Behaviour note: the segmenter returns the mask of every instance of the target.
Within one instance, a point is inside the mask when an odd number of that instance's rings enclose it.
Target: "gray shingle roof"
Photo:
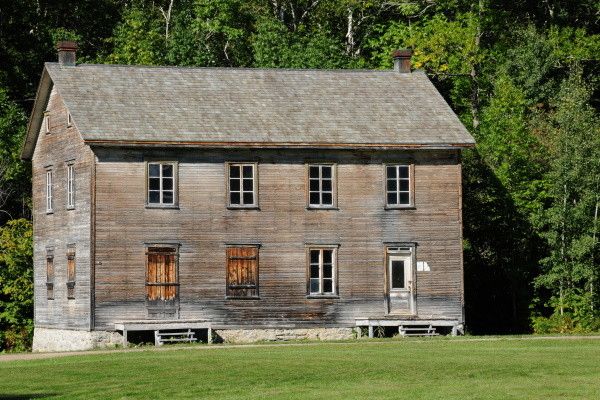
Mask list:
[[[424,73],[397,73],[393,71],[346,70],[309,70],[159,67],[100,65],[61,66],[56,63],[47,63],[46,68],[52,81],[62,96],[84,140],[91,142],[106,141],[192,143],[244,143],[337,145],[470,145],[475,141]]]

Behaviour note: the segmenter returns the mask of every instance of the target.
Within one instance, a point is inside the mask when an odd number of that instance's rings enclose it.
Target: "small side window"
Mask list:
[[[49,246],[46,250],[46,279],[47,299],[51,300],[54,299],[54,248]]]
[[[48,112],[46,112],[43,117],[42,129],[45,134],[49,134],[50,132],[50,125],[49,116]]]
[[[47,169],[46,172],[46,213],[52,213],[53,211],[53,173],[52,169]]]
[[[72,119],[71,114],[67,109],[67,127],[71,127],[72,125]]]
[[[75,172],[73,163],[68,163],[67,166],[67,209],[75,209]]]

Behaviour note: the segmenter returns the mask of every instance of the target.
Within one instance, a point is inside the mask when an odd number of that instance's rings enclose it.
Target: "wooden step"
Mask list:
[[[398,328],[399,334],[402,336],[436,336],[440,335],[436,331],[435,327],[431,325],[420,325],[414,324],[416,325],[408,325],[410,326],[400,325]]]
[[[163,343],[180,342],[187,342],[191,343],[197,341],[195,334],[190,328],[186,331],[182,331],[168,332],[157,330],[155,330],[155,345],[158,346],[165,344]]]

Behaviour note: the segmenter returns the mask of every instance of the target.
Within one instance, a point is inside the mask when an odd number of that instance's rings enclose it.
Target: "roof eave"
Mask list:
[[[290,148],[298,149],[303,148],[336,149],[379,149],[383,150],[390,149],[417,149],[440,150],[467,148],[474,147],[475,142],[453,143],[344,143],[288,142],[221,142],[189,141],[185,142],[179,141],[175,142],[171,141],[142,141],[120,140],[88,139],[84,141],[89,146],[112,147],[175,147],[179,148],[183,147],[196,148],[277,148],[281,149]]]
[[[50,76],[45,66],[44,67],[37,90],[33,107],[28,123],[27,131],[20,156],[22,160],[30,160],[32,159],[43,118],[43,114],[46,108],[51,91],[52,81]]]

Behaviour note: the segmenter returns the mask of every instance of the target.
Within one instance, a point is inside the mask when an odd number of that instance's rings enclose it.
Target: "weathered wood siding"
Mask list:
[[[43,125],[39,135],[32,160],[32,189],[34,232],[34,301],[35,325],[39,327],[48,327],[78,329],[90,329],[91,324],[90,313],[90,235],[91,205],[90,186],[94,155],[88,146],[84,144],[74,124],[67,128],[67,111],[59,93],[53,88],[48,103],[50,134],[46,134]],[[74,299],[67,299],[67,248],[68,244],[75,244],[75,276]],[[46,289],[46,249],[49,245],[54,247],[54,300],[48,300]],[[75,176],[75,208],[67,211],[67,162],[73,161]],[[53,213],[46,214],[46,170],[50,167],[53,172]]]
[[[356,317],[384,316],[384,242],[417,242],[416,259],[429,262],[431,272],[417,272],[417,314],[423,318],[446,317],[462,320],[462,282],[460,206],[460,168],[458,151],[436,152],[431,151],[379,152],[375,151],[225,150],[125,150],[97,148],[96,182],[96,238],[95,313],[97,329],[112,329],[114,321],[146,318],[145,295],[145,243],[179,243],[180,318],[207,318],[218,326],[288,327],[327,326],[352,326]],[[261,244],[259,252],[259,300],[226,300],[226,244]],[[306,299],[306,243],[338,244],[339,299]],[[158,159],[178,161],[179,209],[145,209],[145,162]],[[231,210],[226,208],[226,161],[258,162],[259,210]],[[306,210],[306,162],[337,162],[337,210]],[[415,162],[415,209],[384,210],[384,165],[388,162]]]

